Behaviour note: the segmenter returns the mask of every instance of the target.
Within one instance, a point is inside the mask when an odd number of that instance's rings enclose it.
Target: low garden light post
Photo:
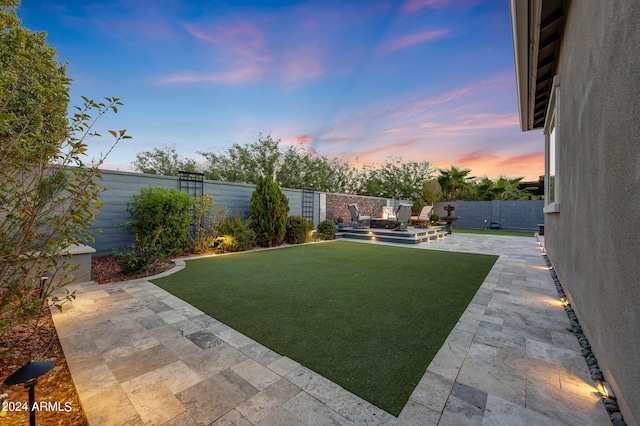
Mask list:
[[[53,368],[54,364],[52,361],[37,362],[30,361],[6,378],[3,383],[6,385],[13,385],[23,383],[29,391],[30,426],[36,426],[36,413],[34,409],[35,399],[35,386],[37,383],[39,377]]]

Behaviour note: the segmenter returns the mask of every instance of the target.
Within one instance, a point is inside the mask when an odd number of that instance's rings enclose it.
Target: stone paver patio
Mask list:
[[[592,381],[575,336],[565,328],[570,325],[535,238],[456,234],[412,248],[496,254],[500,257],[413,392],[401,414],[397,418],[381,410],[303,366],[264,347],[150,283],[147,279],[103,285],[88,283],[66,286],[76,290],[77,300],[53,316],[65,355],[90,425],[460,425],[611,425]],[[184,268],[184,262],[178,260],[176,269]]]

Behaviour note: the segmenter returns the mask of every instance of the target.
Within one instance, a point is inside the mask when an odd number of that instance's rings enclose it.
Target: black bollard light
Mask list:
[[[6,378],[3,383],[6,385],[12,385],[24,383],[25,387],[29,390],[30,426],[36,426],[36,414],[34,409],[35,397],[35,386],[37,383],[39,377],[53,368],[54,363],[50,361],[40,362],[34,362],[30,361]]]

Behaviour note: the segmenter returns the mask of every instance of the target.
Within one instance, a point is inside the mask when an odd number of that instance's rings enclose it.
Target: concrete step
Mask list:
[[[402,231],[386,230],[371,228],[345,228],[339,229],[336,235],[337,238],[354,239],[372,241],[378,241],[405,244],[419,244],[434,239],[443,238],[446,234],[442,227],[434,227],[432,228],[412,228],[407,231]]]

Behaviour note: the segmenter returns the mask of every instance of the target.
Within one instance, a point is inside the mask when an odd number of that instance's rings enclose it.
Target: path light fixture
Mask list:
[[[6,385],[12,385],[24,383],[25,388],[29,389],[29,394],[30,426],[36,426],[36,413],[34,409],[35,403],[35,386],[37,383],[39,377],[53,368],[54,362],[49,361],[39,362],[34,362],[30,361],[18,370],[6,378],[3,383]]]

